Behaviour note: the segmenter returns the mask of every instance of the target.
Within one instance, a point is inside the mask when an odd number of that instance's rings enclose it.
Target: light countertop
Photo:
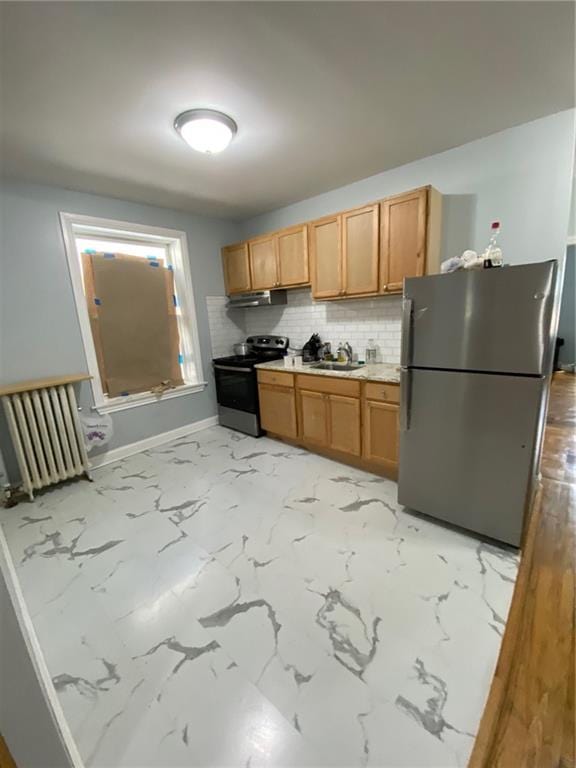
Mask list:
[[[283,359],[257,364],[256,368],[262,370],[270,370],[287,372],[292,373],[307,374],[361,380],[365,380],[392,383],[399,383],[400,379],[400,366],[387,363],[383,363],[367,364],[356,369],[343,371],[335,370],[324,370],[311,367],[316,363],[305,363],[300,366],[289,367],[285,367]]]

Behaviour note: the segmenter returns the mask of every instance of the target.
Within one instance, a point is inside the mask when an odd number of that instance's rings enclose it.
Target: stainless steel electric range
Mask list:
[[[216,386],[219,420],[220,424],[254,436],[259,436],[263,433],[260,427],[257,376],[255,366],[259,363],[283,358],[287,353],[289,342],[287,337],[271,335],[249,336],[246,341],[249,346],[248,355],[235,355],[213,359],[213,364]]]

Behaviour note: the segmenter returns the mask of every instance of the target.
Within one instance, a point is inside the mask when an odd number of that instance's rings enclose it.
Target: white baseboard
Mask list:
[[[89,458],[91,468],[96,468],[101,467],[141,452],[206,429],[218,424],[218,416],[213,416],[166,432],[151,436],[151,437],[95,455]]]

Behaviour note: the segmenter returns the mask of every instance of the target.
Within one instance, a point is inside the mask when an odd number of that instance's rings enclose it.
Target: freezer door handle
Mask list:
[[[402,310],[401,351],[401,366],[409,366],[411,359],[411,346],[412,324],[413,300],[409,298],[403,298]]]
[[[411,373],[410,369],[402,368],[400,375],[400,430],[404,432],[408,431],[410,427],[411,386]]]

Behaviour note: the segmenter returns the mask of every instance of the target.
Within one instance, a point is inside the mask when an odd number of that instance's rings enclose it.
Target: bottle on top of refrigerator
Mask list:
[[[496,221],[491,223],[491,234],[488,246],[483,253],[481,257],[483,261],[483,266],[486,268],[502,266],[503,262],[502,251],[497,244],[497,239],[500,232],[500,221]]]
[[[365,362],[368,364],[372,363],[376,363],[377,359],[377,348],[374,339],[370,338],[367,345],[365,355]]]

